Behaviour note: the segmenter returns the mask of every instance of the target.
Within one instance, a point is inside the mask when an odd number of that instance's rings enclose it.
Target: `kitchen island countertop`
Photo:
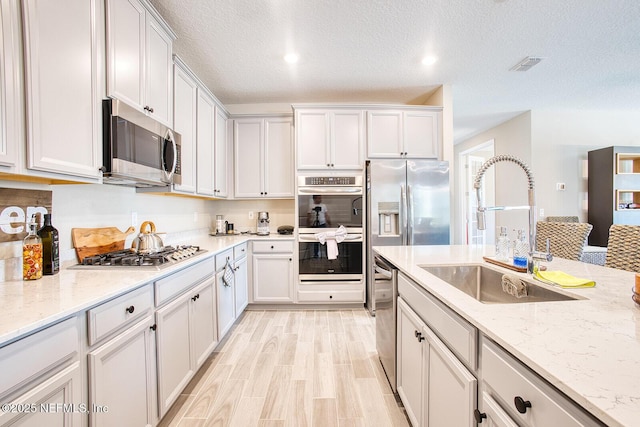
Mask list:
[[[76,269],[62,268],[58,274],[33,281],[10,281],[0,282],[0,347],[28,334],[141,286],[200,261],[210,259],[213,267],[213,256],[236,245],[253,240],[284,239],[293,240],[294,236],[285,236],[276,234],[268,236],[242,235],[218,237],[205,235],[176,244],[186,243],[197,246],[208,251],[161,270],[142,268],[114,268]]]
[[[423,265],[484,263],[481,256],[492,256],[494,251],[493,247],[453,246],[400,246],[395,247],[373,247],[376,251],[423,287],[474,325],[484,334],[499,344],[580,405],[609,426],[634,426],[640,424],[640,309],[631,298],[635,275],[631,272],[607,268],[601,266],[556,258],[547,265],[549,270],[559,270],[578,277],[596,280],[596,287],[567,290],[539,283],[544,287],[585,298],[580,300],[513,304],[483,304],[422,269]],[[490,266],[510,274],[526,276],[526,273],[518,273],[495,266]]]

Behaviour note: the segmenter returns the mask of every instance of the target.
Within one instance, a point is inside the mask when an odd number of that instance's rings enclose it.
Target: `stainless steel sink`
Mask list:
[[[519,298],[503,291],[502,280],[504,273],[485,266],[477,265],[457,265],[423,266],[421,268],[483,303],[489,303],[500,304],[557,301],[577,300],[578,298],[571,296],[540,286],[531,280],[524,280],[520,276],[516,276],[524,282],[527,288],[527,295]]]

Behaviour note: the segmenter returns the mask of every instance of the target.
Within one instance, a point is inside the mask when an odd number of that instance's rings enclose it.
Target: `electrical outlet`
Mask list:
[[[193,222],[196,223],[198,222],[198,212],[196,212],[198,211],[194,212],[193,218]]]
[[[545,209],[541,208],[539,210],[539,217],[544,217],[544,210]]]
[[[137,227],[138,223],[138,221],[137,212],[132,212],[131,215],[131,224],[133,227]]]
[[[253,211],[249,211],[248,214],[248,218],[250,219],[254,219],[254,213]]]
[[[556,190],[559,191],[564,191],[565,189],[565,183],[556,183]]]

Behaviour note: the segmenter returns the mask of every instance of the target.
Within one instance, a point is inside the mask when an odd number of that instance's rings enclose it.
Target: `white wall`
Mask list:
[[[640,114],[631,112],[595,111],[533,111],[531,125],[533,166],[536,173],[536,194],[538,206],[544,209],[546,215],[578,215],[581,221],[587,221],[587,155],[589,151],[610,146],[640,146]],[[565,183],[565,191],[556,191],[556,183]]]

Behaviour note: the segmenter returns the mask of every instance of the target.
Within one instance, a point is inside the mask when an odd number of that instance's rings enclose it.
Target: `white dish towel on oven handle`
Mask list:
[[[327,258],[330,260],[336,259],[339,253],[337,244],[343,241],[347,235],[347,230],[343,225],[339,225],[341,226],[334,232],[325,232],[317,233],[313,236],[322,244],[326,243],[327,249]]]

